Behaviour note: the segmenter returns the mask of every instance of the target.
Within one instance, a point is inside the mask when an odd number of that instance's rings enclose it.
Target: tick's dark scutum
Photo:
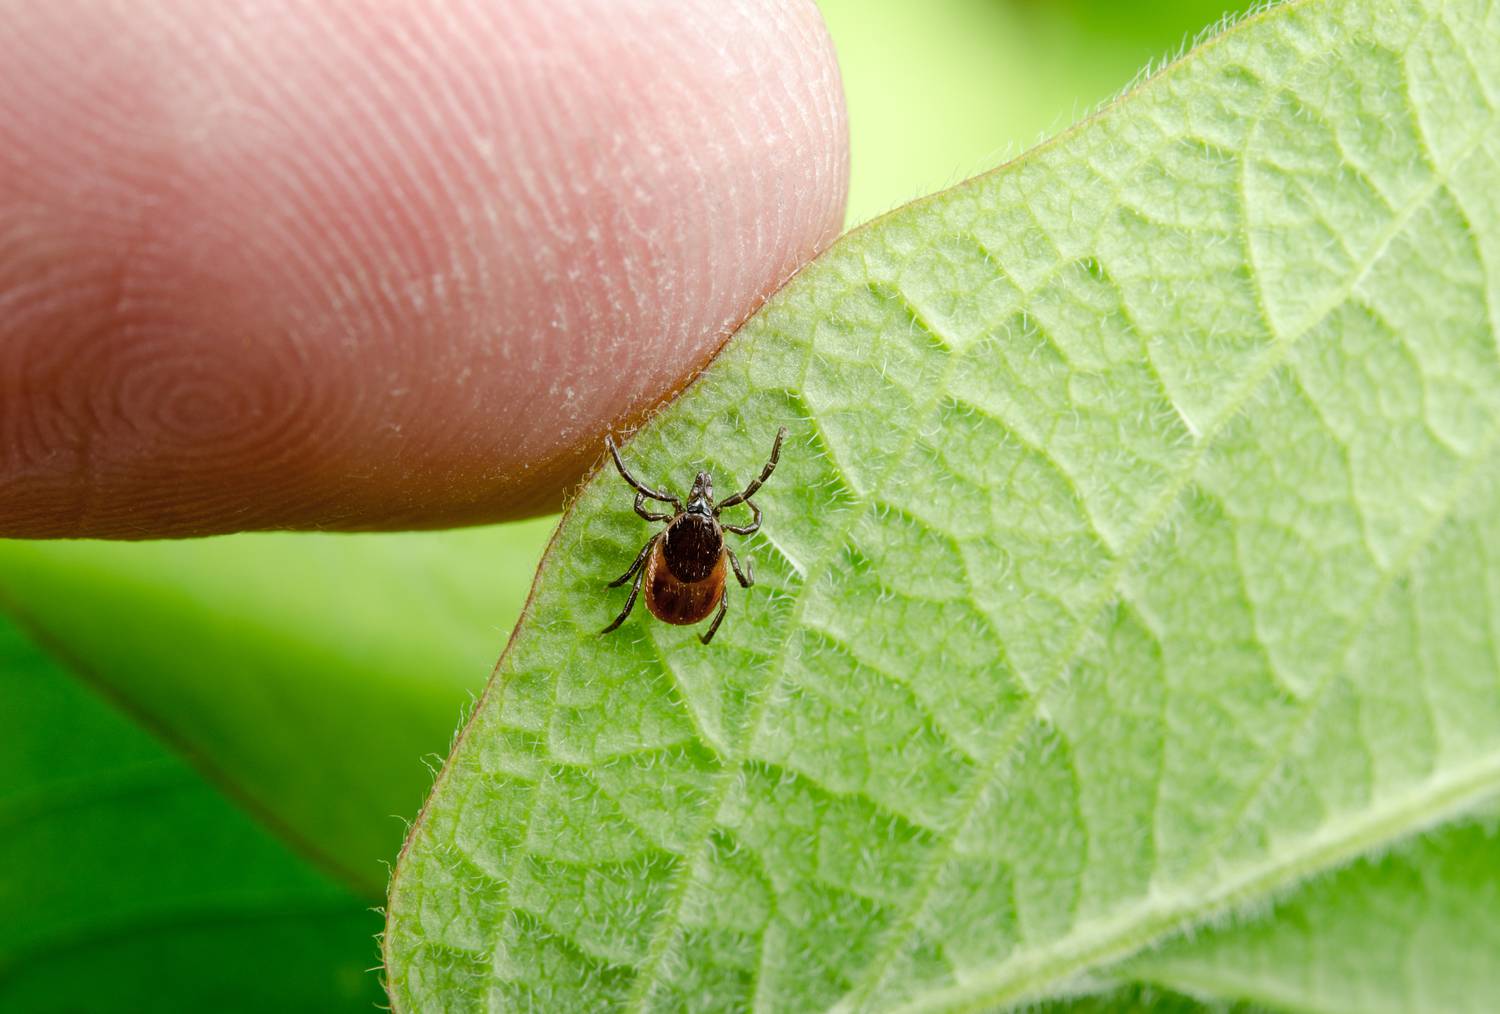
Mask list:
[[[662,551],[669,570],[680,581],[690,583],[706,580],[719,562],[723,544],[722,530],[712,517],[683,513],[665,529]]]

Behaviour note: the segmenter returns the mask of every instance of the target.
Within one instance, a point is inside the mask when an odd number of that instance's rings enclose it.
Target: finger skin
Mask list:
[[[847,138],[841,90],[830,42],[809,0],[524,0],[199,3],[194,0],[0,0],[0,535],[148,537],[284,527],[361,529],[441,526],[504,519],[552,509],[599,452],[606,429],[635,420],[691,376],[760,301],[837,234],[847,189]]]

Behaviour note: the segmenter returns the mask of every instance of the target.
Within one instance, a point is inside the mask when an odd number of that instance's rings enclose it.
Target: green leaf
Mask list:
[[[538,547],[553,522],[454,532],[395,535],[260,534],[218,539],[134,544],[0,541],[0,605],[38,633],[62,660],[171,744],[302,853],[373,902],[381,898],[404,825],[432,783],[422,758],[444,754],[466,697],[478,690],[518,613]]]
[[[1454,823],[1388,854],[1369,858],[1308,886],[1296,896],[1237,926],[1184,939],[1128,964],[1125,971],[1131,978],[1201,996],[1230,997],[1287,1010],[1436,1011],[1491,1010],[1500,991],[1500,919],[1500,843],[1492,818],[1486,823]]]
[[[1267,906],[1311,879],[1451,820],[1500,789],[1500,588],[1500,383],[1494,307],[1500,298],[1500,12],[1479,0],[1400,4],[1301,2],[1258,15],[1200,48],[1099,117],[1000,171],[904,209],[849,237],[776,296],[692,389],[625,449],[645,478],[678,487],[703,467],[727,490],[756,473],[778,424],[792,430],[779,470],[759,496],[766,528],[746,545],[760,583],[731,593],[729,618],[711,647],[638,611],[615,635],[598,636],[624,596],[606,589],[648,535],[617,476],[602,473],[584,488],[546,558],[528,615],[440,778],[396,871],[386,932],[387,967],[396,1007],[970,1009],[1085,993],[1164,941]],[[1355,969],[1368,959],[1353,931],[1327,945]],[[1454,991],[1489,983],[1477,967]]]
[[[17,1012],[105,1010],[254,1011],[277,1010],[369,1011],[380,996],[377,980],[366,972],[374,960],[378,919],[367,902],[308,866],[183,763],[84,688],[26,639],[12,623],[0,617],[0,713],[5,716],[0,755],[0,1011]]]
[[[1144,64],[1247,3],[1222,0],[1153,0],[1149,3],[1122,3],[1118,0],[1070,0],[1064,3],[1001,0],[922,3],[816,0],[836,46],[850,122],[851,176],[847,222],[857,225],[900,204],[999,163],[1115,93]]]

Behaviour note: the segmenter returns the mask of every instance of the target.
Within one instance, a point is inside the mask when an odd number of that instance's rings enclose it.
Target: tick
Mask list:
[[[658,619],[677,626],[699,623],[718,607],[712,623],[699,640],[708,645],[724,618],[727,608],[727,578],[730,568],[741,586],[748,589],[754,582],[753,568],[748,558],[743,569],[735,553],[725,543],[724,532],[748,537],[761,529],[762,511],[750,499],[773,473],[787,429],[783,426],[777,432],[770,455],[760,475],[741,491],[715,503],[711,474],[698,472],[685,505],[676,495],[649,487],[633,476],[623,463],[612,436],[606,435],[606,445],[620,474],[636,492],[634,510],[647,521],[668,523],[647,541],[628,570],[608,587],[617,587],[634,580],[622,612],[601,633],[608,633],[619,627],[630,614],[644,584],[647,610]],[[720,512],[740,504],[750,507],[753,519],[746,526],[721,523]],[[672,513],[654,512],[644,506],[648,499],[672,505]]]

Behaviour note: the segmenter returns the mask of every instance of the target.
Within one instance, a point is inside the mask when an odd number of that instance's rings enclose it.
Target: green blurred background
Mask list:
[[[376,934],[387,869],[467,706],[481,689],[519,611],[554,520],[444,533],[345,536],[273,534],[154,544],[0,542],[0,966],[0,1011],[366,1009],[378,999]],[[998,164],[1079,118],[1127,85],[1144,64],[1172,55],[1226,12],[1222,0],[1178,0],[1136,4],[1087,0],[822,0],[843,70],[852,128],[851,225]]]

